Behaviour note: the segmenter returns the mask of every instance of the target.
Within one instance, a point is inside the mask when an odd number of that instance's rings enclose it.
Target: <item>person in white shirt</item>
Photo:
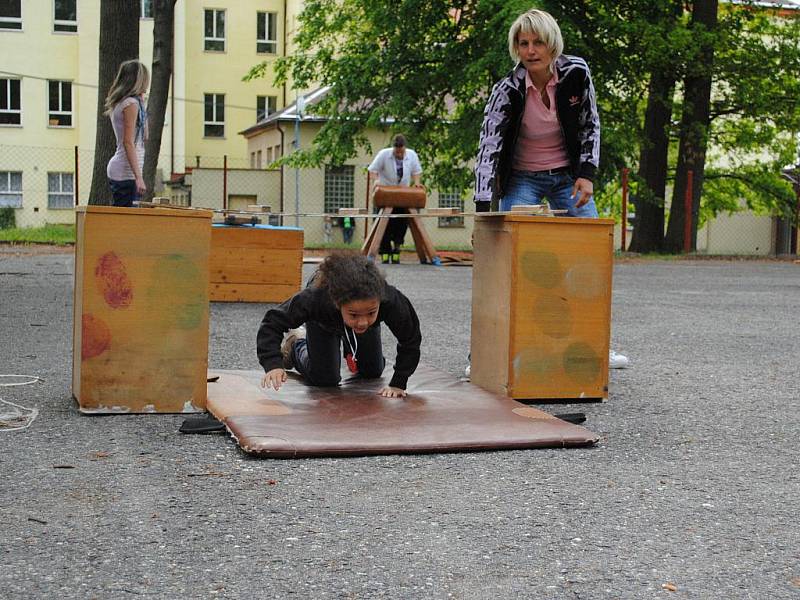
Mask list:
[[[406,138],[401,134],[397,134],[393,139],[392,147],[380,150],[368,168],[374,183],[373,192],[379,186],[404,186],[423,187],[420,181],[422,170],[417,153],[413,150],[406,147]],[[399,263],[400,249],[403,243],[408,226],[407,218],[390,219],[379,249],[383,263]],[[408,214],[408,209],[395,208],[393,214]]]

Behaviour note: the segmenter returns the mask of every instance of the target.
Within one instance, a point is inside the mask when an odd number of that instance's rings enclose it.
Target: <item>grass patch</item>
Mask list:
[[[75,225],[64,225],[52,224],[41,227],[15,228],[0,229],[0,242],[4,242],[24,244],[50,244],[63,246],[75,243]]]

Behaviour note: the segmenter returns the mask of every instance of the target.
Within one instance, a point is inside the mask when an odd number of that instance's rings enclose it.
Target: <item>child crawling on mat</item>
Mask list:
[[[359,254],[334,253],[326,257],[304,289],[276,308],[268,310],[260,326],[257,336],[258,358],[266,373],[262,380],[262,387],[271,387],[278,391],[286,379],[286,369],[295,368],[311,386],[335,386],[339,384],[342,349],[350,372],[365,378],[380,378],[385,366],[385,359],[382,352],[380,323],[384,321],[397,340],[397,352],[393,375],[388,385],[378,392],[385,397],[405,397],[408,379],[417,367],[420,356],[421,331],[418,318],[408,298],[386,282],[383,275],[371,260]]]

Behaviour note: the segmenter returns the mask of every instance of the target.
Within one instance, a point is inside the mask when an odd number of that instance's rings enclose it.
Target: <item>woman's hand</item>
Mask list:
[[[579,208],[587,203],[591,198],[593,194],[593,182],[585,178],[577,178],[572,189],[571,197],[578,197],[574,208]]]
[[[406,397],[406,391],[402,389],[390,386],[386,386],[380,390],[379,395],[386,397],[397,398]]]
[[[286,381],[287,377],[285,370],[281,368],[277,368],[271,370],[264,375],[261,381],[261,386],[265,388],[272,388],[277,391],[279,390],[282,384]]]
[[[135,182],[137,193],[141,196],[145,194],[147,190],[146,187],[145,183],[141,177],[136,177]]]

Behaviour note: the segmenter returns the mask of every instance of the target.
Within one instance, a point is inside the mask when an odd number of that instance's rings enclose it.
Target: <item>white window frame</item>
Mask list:
[[[277,111],[277,96],[257,96],[256,122],[258,122],[266,118],[270,115]]]
[[[257,54],[277,54],[278,40],[278,36],[277,32],[278,26],[278,13],[269,11],[258,11],[256,24],[257,32]],[[259,37],[259,29],[262,24],[263,19],[263,23],[264,37]],[[270,31],[269,27],[271,20],[274,25],[274,31]],[[273,16],[272,20],[268,17]]]
[[[140,5],[140,19],[145,20],[149,20],[154,18],[153,10],[154,10],[153,6],[154,0],[141,0]],[[150,15],[146,14],[145,6],[149,4],[149,9]]]
[[[75,5],[75,20],[56,19],[56,4],[58,0],[52,0],[53,30],[54,33],[65,34],[74,34],[78,32],[78,0],[63,0],[66,1],[72,1]],[[57,29],[60,25],[63,29]]]
[[[67,80],[48,80],[48,93],[47,97],[48,107],[48,127],[59,128],[74,128],[74,114],[72,108],[69,110],[63,110],[64,102],[64,84],[69,85],[69,99],[70,108],[74,105],[72,82]],[[58,85],[58,110],[54,110],[50,105],[50,85],[54,83]],[[53,120],[57,120],[59,116],[69,116],[69,124],[50,123]]]
[[[23,171],[0,171],[0,208],[10,207],[13,208],[22,208],[23,204],[23,191],[22,187],[23,175]],[[19,176],[19,189],[17,190],[11,189],[11,175],[18,172]],[[18,202],[12,204],[9,198],[11,196],[18,196]]]
[[[74,174],[71,172],[48,172],[48,209],[53,210],[71,210],[74,206]],[[51,189],[51,176],[57,176],[58,189]],[[71,191],[64,191],[64,185],[65,179],[71,182]],[[62,198],[69,198],[65,203]]]
[[[226,21],[226,9],[205,8],[204,11],[203,22],[204,44],[204,52],[226,52],[226,41],[225,37]],[[206,35],[205,30],[206,16],[209,12],[212,13],[212,27],[213,31],[211,36]],[[222,36],[220,37],[217,28],[217,16],[221,12],[223,16],[222,21]],[[208,48],[208,42],[222,42],[222,49]]]
[[[205,93],[203,107],[204,125],[203,138],[222,139],[225,137],[224,104],[225,94]],[[222,126],[222,135],[208,135],[206,129],[209,126]],[[211,97],[212,111],[212,120],[206,120],[206,105],[209,96]],[[223,116],[221,120],[219,120],[217,112],[218,98],[221,98]]]
[[[5,85],[0,84],[0,95],[5,94],[5,100],[8,108],[0,109],[0,114],[7,115],[13,115],[15,114],[19,116],[19,123],[0,123],[0,127],[22,127],[22,111],[21,107],[22,101],[22,84],[21,79],[15,78],[5,77],[0,79],[0,82],[5,81]],[[14,109],[11,105],[12,101],[11,86],[11,81],[17,81],[19,85],[19,108]]]
[[[0,30],[5,31],[23,31],[23,26],[22,11],[23,9],[22,4],[22,0],[17,0],[19,4],[19,17],[4,16],[0,16]],[[18,28],[15,26],[8,26],[12,24],[19,24]]]

